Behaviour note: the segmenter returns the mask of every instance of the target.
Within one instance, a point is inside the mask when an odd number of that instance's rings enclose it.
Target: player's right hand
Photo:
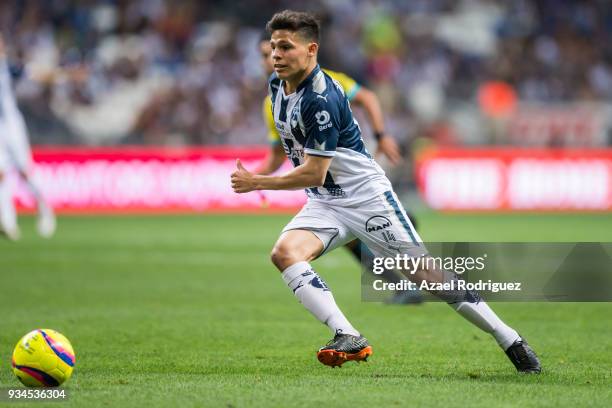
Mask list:
[[[255,190],[255,185],[253,177],[253,174],[248,171],[241,163],[240,159],[237,159],[236,166],[237,164],[237,170],[231,174],[231,182],[234,192],[239,193],[246,193]]]

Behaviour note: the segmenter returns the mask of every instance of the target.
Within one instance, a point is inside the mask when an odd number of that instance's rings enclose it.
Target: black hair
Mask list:
[[[319,33],[320,25],[318,20],[313,14],[306,12],[302,12],[290,10],[284,10],[273,15],[266,25],[266,31],[270,34],[277,30],[287,30],[298,33],[305,40],[319,43]]]

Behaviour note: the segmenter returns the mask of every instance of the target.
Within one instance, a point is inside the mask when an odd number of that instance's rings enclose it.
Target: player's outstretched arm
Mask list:
[[[280,168],[286,159],[286,155],[284,150],[281,144],[277,143],[276,145],[271,146],[270,150],[264,160],[260,165],[255,171],[254,174],[264,175],[268,175],[274,172]]]
[[[240,160],[237,160],[237,170],[231,176],[232,189],[237,193],[244,193],[256,190],[294,190],[322,186],[331,162],[332,157],[324,157],[309,155],[306,153],[304,163],[296,167],[290,171],[280,176],[274,176],[258,175],[251,173],[244,168]]]
[[[375,93],[365,87],[361,87],[352,99],[351,103],[362,107],[366,112],[367,117],[371,127],[377,137],[378,144],[377,151],[385,155],[393,165],[399,164],[402,160],[399,147],[393,138],[385,133],[384,118],[380,102]]]

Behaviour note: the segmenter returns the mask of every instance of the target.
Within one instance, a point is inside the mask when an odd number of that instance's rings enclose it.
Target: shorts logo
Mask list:
[[[389,219],[383,216],[374,216],[366,221],[365,228],[368,233],[374,233],[381,232],[381,237],[388,243],[392,241],[396,241],[394,234],[390,231],[384,231],[388,228],[391,227],[392,223]]]
[[[389,231],[383,231],[382,234],[383,239],[388,243],[389,243],[392,241],[396,241],[396,239],[393,233]]]
[[[392,225],[391,221],[387,218],[383,216],[374,216],[366,221],[365,227],[367,232],[374,232],[383,230],[390,227]]]

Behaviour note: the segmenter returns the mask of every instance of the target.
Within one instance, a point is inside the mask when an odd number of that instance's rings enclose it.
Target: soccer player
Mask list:
[[[31,153],[23,117],[17,106],[12,89],[8,60],[3,41],[0,36],[0,232],[4,233],[10,240],[18,240],[20,236],[10,183],[7,176],[11,171],[15,170],[37,202],[38,216],[38,221],[37,225],[39,234],[44,237],[50,237],[54,234],[56,227],[56,220],[52,209],[45,201],[39,188],[30,173],[31,164]]]
[[[338,307],[330,290],[309,262],[357,236],[378,256],[394,257],[399,254],[415,257],[428,256],[421,239],[413,228],[384,173],[364,147],[359,127],[352,115],[346,96],[342,90],[317,64],[317,53],[319,46],[319,24],[313,16],[307,13],[286,10],[274,15],[266,25],[271,37],[275,73],[269,80],[269,92],[272,100],[275,124],[282,138],[283,147],[295,165],[294,169],[280,176],[255,175],[247,171],[238,159],[237,169],[231,176],[232,187],[237,194],[256,190],[305,189],[309,199],[304,207],[283,230],[271,253],[271,260],[279,270],[284,281],[307,310],[333,331],[334,337],[327,345],[320,348],[317,354],[319,361],[330,366],[339,366],[349,360],[366,360],[373,352],[367,340],[349,321]],[[433,292],[466,319],[493,336],[519,372],[536,373],[541,371],[539,360],[527,343],[515,330],[504,323],[475,292],[455,290]],[[454,273],[428,268],[428,261],[410,277],[419,285],[422,281],[442,283],[457,278]]]
[[[378,152],[386,156],[393,165],[401,163],[401,155],[399,147],[393,138],[385,133],[384,118],[378,98],[372,91],[360,85],[353,79],[344,73],[323,69],[323,71],[339,84],[351,105],[362,107],[366,113],[378,144],[377,148]],[[270,150],[262,163],[253,173],[264,175],[268,175],[278,170],[287,158],[285,151],[281,143],[281,138],[275,124],[272,109],[272,100],[267,96],[263,103],[263,116],[268,129],[268,139],[270,146]],[[367,270],[372,271],[373,254],[358,240],[354,240],[344,245],[351,253]],[[274,73],[272,54],[269,36],[266,32],[261,38],[259,45],[262,66],[268,77]],[[423,298],[419,290],[406,290],[397,292],[391,299],[391,303],[402,304],[415,304],[423,302]],[[386,270],[379,276],[389,282],[397,283],[401,280],[397,273],[391,270]],[[409,215],[411,222],[415,225],[413,216]]]

